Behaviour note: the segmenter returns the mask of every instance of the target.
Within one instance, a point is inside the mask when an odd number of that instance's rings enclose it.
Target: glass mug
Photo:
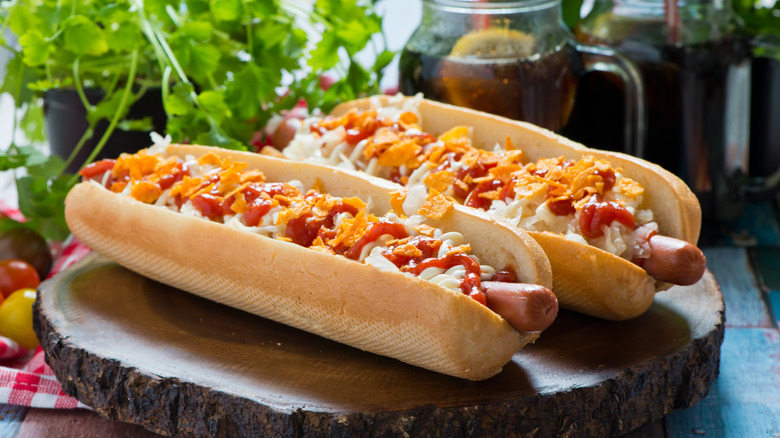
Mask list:
[[[699,198],[703,214],[703,242],[714,241],[740,215],[745,199],[751,194],[767,194],[776,190],[769,181],[758,181],[763,187],[756,191],[755,178],[749,178],[751,105],[751,42],[744,37],[728,0],[594,0],[593,7],[583,18],[575,33],[580,42],[609,45],[634,61],[640,70],[645,88],[648,115],[645,148],[638,156],[659,164],[682,178]],[[607,149],[620,149],[622,136],[619,130],[597,132],[587,128],[595,123],[606,125],[617,123],[624,117],[617,106],[621,99],[620,82],[599,72],[582,78],[577,98],[584,111],[576,110],[566,135],[577,141],[602,143]]]
[[[620,105],[623,111],[624,151],[633,152],[643,149],[644,129],[644,96],[640,76],[633,64],[609,48],[578,44],[562,23],[559,0],[492,1],[488,0],[423,0],[422,20],[401,52],[399,90],[408,96],[421,91],[426,98],[484,111],[535,124],[559,133],[566,127],[573,107],[579,77],[587,71],[608,71],[618,76],[624,91]]]

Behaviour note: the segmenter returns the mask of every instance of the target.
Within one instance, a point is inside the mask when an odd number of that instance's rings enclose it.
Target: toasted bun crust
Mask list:
[[[553,272],[553,290],[563,307],[600,318],[619,321],[637,317],[646,311],[653,302],[656,289],[654,279],[638,266],[622,258],[593,247],[566,239],[559,235],[547,232],[529,232],[547,253]]]
[[[455,126],[462,125],[473,127],[475,148],[492,149],[496,143],[504,144],[507,135],[513,143],[524,152],[529,161],[564,155],[571,159],[578,159],[587,154],[610,161],[615,167],[623,168],[625,174],[645,188],[642,208],[649,208],[653,210],[661,234],[694,243],[698,241],[701,224],[701,208],[696,196],[680,178],[656,164],[622,153],[592,149],[535,125],[465,108],[423,99],[418,107],[422,117],[422,129],[434,135],[440,135]],[[365,98],[340,104],[333,110],[332,114],[342,114],[353,108],[363,109],[371,107],[371,98]],[[389,96],[380,96],[383,102],[388,101]]]
[[[400,273],[379,271],[370,266],[304,248],[296,245],[233,229],[214,222],[187,216],[117,195],[96,184],[85,182],[73,187],[66,200],[65,217],[73,234],[97,252],[142,275],[220,303],[227,305],[359,348],[442,373],[473,380],[481,380],[497,374],[519,348],[538,337],[539,333],[518,333],[503,318],[467,296]],[[168,152],[198,155],[210,152],[247,162],[266,173],[269,180],[298,179],[308,185],[319,179],[324,189],[335,195],[361,196],[378,207],[375,211],[384,213],[389,205],[387,190],[366,183],[365,179],[333,169],[248,154],[198,146],[171,146]],[[488,254],[479,254],[481,261],[516,266],[522,280],[551,286],[550,264],[535,241],[507,227],[503,231],[494,232],[459,230],[467,239],[482,238],[480,247],[491,248]],[[458,209],[446,215],[440,223],[480,228],[488,222],[491,229],[500,229],[503,225]]]
[[[504,144],[507,135],[517,147],[523,151],[530,162],[541,158],[563,156],[570,159],[579,159],[587,154],[607,160],[645,188],[641,208],[652,209],[661,234],[694,243],[698,241],[701,224],[701,209],[696,197],[685,183],[677,176],[657,165],[626,154],[591,149],[552,132],[534,125],[469,109],[422,99],[419,107],[423,130],[434,135],[439,135],[457,125],[472,126],[474,146],[485,149],[492,149],[496,143]],[[666,289],[672,285],[656,281],[643,270],[632,263],[610,253],[588,245],[567,240],[562,236],[549,233],[530,232],[547,254],[552,266],[554,280],[553,289],[562,307],[611,320],[622,320],[640,316],[651,304],[656,291]],[[353,109],[366,109],[372,107],[371,97],[340,104],[331,113],[338,115]],[[379,96],[380,101],[387,102],[390,96]]]

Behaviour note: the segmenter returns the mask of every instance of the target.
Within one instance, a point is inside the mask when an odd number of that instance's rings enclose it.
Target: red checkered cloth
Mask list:
[[[0,336],[0,404],[6,404],[39,408],[67,409],[88,407],[74,398],[64,394],[53,372],[44,361],[44,353],[40,347],[33,351],[28,350],[7,338]],[[49,277],[68,267],[88,254],[91,250],[74,238],[70,238],[54,248],[57,255]],[[0,199],[0,211],[17,220],[21,219],[19,212]]]

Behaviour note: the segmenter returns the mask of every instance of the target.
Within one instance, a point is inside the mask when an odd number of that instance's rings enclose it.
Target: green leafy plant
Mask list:
[[[770,57],[780,60],[780,22],[780,1],[752,0],[736,0],[733,4],[734,10],[743,22],[745,31],[750,35],[754,36],[755,54],[762,57]]]
[[[150,130],[151,120],[127,121],[128,108],[152,87],[161,87],[167,121],[166,132],[176,141],[206,144],[235,149],[246,149],[272,116],[294,107],[302,98],[309,107],[327,111],[340,101],[378,92],[382,73],[395,54],[386,50],[379,17],[371,0],[136,0],[114,1],[13,0],[0,2],[0,48],[14,53],[0,88],[13,96],[17,109],[14,121],[32,143],[31,147],[13,144],[0,157],[0,171],[15,170],[20,209],[27,219],[25,224],[52,239],[63,239],[68,233],[63,214],[63,197],[79,178],[64,172],[85,142],[93,136],[97,122],[108,119],[108,127],[87,161],[93,160],[113,132],[120,130]],[[59,88],[75,88],[87,112],[88,129],[66,161],[40,152],[43,127],[42,97],[46,91]],[[91,88],[101,89],[105,96],[96,106],[89,103],[84,90]],[[364,67],[355,56],[363,50],[374,50],[374,64]],[[326,90],[319,83],[324,73],[332,74],[338,80]],[[1,39],[9,32],[16,36],[17,44]]]
[[[735,0],[733,3],[733,8],[742,19],[745,27],[751,34],[769,34],[780,35],[780,2],[776,1],[756,0]]]
[[[564,23],[570,30],[574,31],[581,20],[580,13],[583,4],[583,0],[562,0],[561,5],[561,11],[562,19]]]

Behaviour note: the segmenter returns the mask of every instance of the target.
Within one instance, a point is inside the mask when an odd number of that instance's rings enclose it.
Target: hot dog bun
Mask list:
[[[380,271],[370,266],[277,240],[230,228],[222,224],[188,216],[118,195],[95,183],[83,182],[72,189],[66,200],[66,219],[74,235],[97,252],[142,275],[203,297],[343,343],[438,372],[471,380],[481,380],[497,374],[519,348],[538,337],[540,333],[520,333],[494,312],[465,295],[423,280],[394,272]],[[457,207],[432,226],[458,230],[470,241],[481,262],[513,267],[520,281],[552,286],[550,267],[542,249],[529,237],[486,216]],[[309,187],[318,180],[325,191],[336,196],[357,196],[371,203],[374,210],[384,212],[390,208],[387,182],[379,181],[367,182],[364,177],[331,168],[208,147],[171,145],[166,149],[169,154],[198,156],[211,152],[243,162],[263,171],[269,181],[299,180]]]
[[[642,207],[653,210],[660,234],[696,244],[699,236],[701,224],[701,209],[696,197],[681,179],[659,166],[641,159],[621,153],[591,149],[535,125],[447,104],[421,99],[417,108],[421,117],[421,130],[437,136],[459,125],[473,127],[473,145],[482,149],[491,149],[497,144],[504,144],[507,136],[522,151],[529,162],[544,158],[564,156],[568,159],[579,159],[586,155],[606,160],[623,169],[624,173],[645,188]],[[548,255],[553,271],[553,289],[563,307],[605,319],[623,320],[639,316],[651,305],[655,292],[669,288],[670,284],[656,280],[643,269],[629,261],[592,246],[565,239],[564,235],[529,231]],[[365,110],[376,104],[377,99],[384,104],[391,100],[390,96],[376,96],[343,103],[336,107],[331,114],[340,115],[354,109]]]

